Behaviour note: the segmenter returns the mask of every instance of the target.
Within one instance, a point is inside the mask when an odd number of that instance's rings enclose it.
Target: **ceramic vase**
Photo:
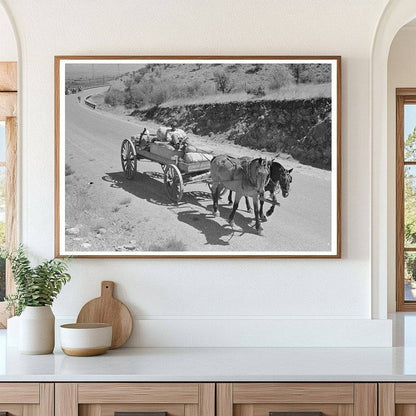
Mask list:
[[[18,347],[19,343],[19,322],[20,318],[19,316],[15,316],[15,317],[8,318],[7,323],[7,346],[10,347]]]
[[[48,354],[53,352],[54,348],[55,334],[54,335],[55,322],[55,318],[50,306],[27,306],[25,308],[20,316],[19,323],[19,351],[23,354],[31,354],[35,355],[40,354]]]

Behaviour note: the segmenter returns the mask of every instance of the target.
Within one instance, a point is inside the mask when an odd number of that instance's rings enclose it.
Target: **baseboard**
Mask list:
[[[392,347],[392,321],[388,320],[353,319],[226,319],[178,319],[160,318],[156,319],[142,317],[134,320],[133,334],[125,347]],[[57,324],[75,321],[69,317],[57,317]]]

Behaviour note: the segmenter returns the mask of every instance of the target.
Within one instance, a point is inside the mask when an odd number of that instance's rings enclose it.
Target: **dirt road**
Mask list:
[[[158,126],[148,122],[142,123],[88,108],[82,101],[85,96],[103,91],[103,87],[65,97],[66,123],[65,127],[66,193],[65,224],[66,228],[66,251],[121,251],[132,252],[155,251],[186,251],[281,252],[326,251],[330,250],[331,232],[330,222],[331,210],[331,177],[329,172],[302,165],[291,159],[279,160],[286,168],[294,167],[292,185],[289,197],[284,200],[279,194],[278,199],[281,204],[264,225],[263,235],[259,236],[253,227],[253,215],[246,212],[243,199],[235,217],[236,228],[231,229],[227,221],[231,208],[224,197],[220,203],[220,217],[213,217],[211,196],[206,184],[187,185],[182,201],[177,205],[171,204],[164,189],[162,171],[159,165],[148,161],[138,161],[138,174],[132,182],[125,178],[120,163],[120,148],[122,139],[140,133],[145,126],[154,132]],[[237,156],[245,155],[256,156],[259,152],[212,138],[191,136],[191,142],[198,147],[211,147],[216,154],[225,153]],[[82,99],[80,104],[77,99],[78,94]]]

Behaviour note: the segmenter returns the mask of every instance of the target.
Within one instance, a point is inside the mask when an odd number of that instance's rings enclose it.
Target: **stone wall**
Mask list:
[[[199,135],[221,135],[237,144],[261,150],[266,150],[270,152],[285,152],[302,163],[326,169],[331,169],[331,98],[320,98],[318,99],[283,101],[256,101],[176,106],[158,106],[145,110],[136,110],[133,114],[145,120],[152,120],[163,125],[169,125],[172,121],[176,121],[179,127]]]

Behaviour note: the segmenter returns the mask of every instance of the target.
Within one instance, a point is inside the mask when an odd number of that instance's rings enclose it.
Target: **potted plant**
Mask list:
[[[8,307],[15,315],[19,316],[19,352],[26,354],[47,354],[52,352],[54,348],[54,340],[55,318],[51,309],[51,305],[65,284],[71,279],[67,269],[67,259],[54,259],[48,260],[32,268],[23,246],[19,246],[16,250],[8,252],[4,250],[0,252],[0,256],[9,260],[16,286],[16,293],[5,297]]]

